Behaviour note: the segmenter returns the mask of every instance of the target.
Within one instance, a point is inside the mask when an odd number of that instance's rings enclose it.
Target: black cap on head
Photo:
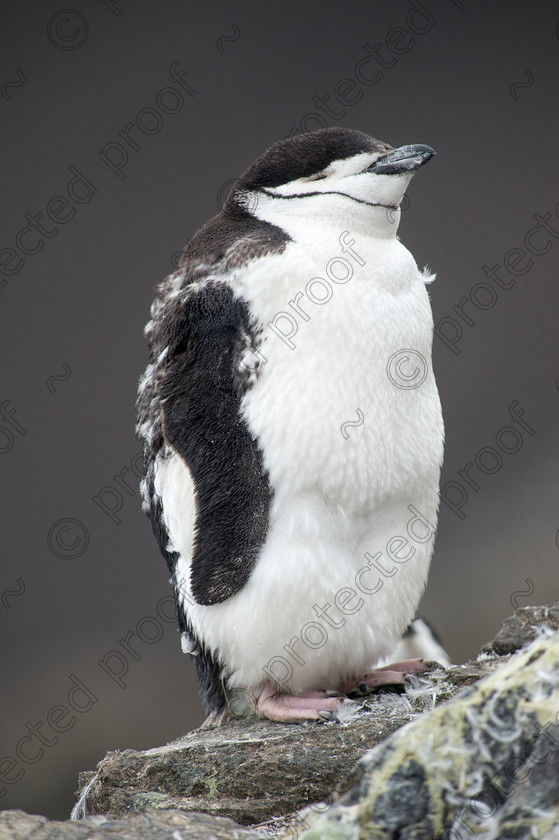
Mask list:
[[[359,131],[337,127],[332,127],[300,135],[279,141],[274,144],[245,171],[237,183],[237,189],[255,189],[265,187],[276,187],[302,177],[309,177],[323,170],[333,161],[347,158],[361,153],[388,152],[392,147]]]

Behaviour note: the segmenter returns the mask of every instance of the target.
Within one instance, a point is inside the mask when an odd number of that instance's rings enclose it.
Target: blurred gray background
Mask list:
[[[110,748],[148,748],[179,736],[203,720],[193,665],[182,655],[170,613],[168,575],[139,502],[134,407],[137,381],[148,360],[143,335],[155,284],[170,270],[185,242],[217,209],[229,185],[268,145],[292,132],[334,125],[357,128],[396,145],[427,142],[439,153],[412,183],[399,234],[416,259],[439,274],[429,291],[439,332],[434,344],[434,364],[444,410],[447,438],[440,523],[431,575],[421,610],[435,625],[456,662],[472,657],[515,607],[559,599],[558,437],[559,197],[557,162],[559,11],[552,1],[529,5],[443,0],[279,4],[73,0],[71,10],[54,2],[3,2],[1,18],[2,234],[0,245],[1,350],[0,433],[3,524],[0,617],[2,631],[0,805],[63,818],[70,812],[79,769],[92,769]]]

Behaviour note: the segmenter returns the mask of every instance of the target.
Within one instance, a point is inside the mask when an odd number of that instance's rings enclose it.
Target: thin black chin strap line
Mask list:
[[[346,197],[358,203],[373,207],[381,207],[392,210],[396,210],[400,207],[393,205],[385,205],[381,203],[369,202],[341,192],[333,191],[315,191],[306,193],[287,195],[283,195],[271,192],[265,188],[258,188],[258,191],[273,198],[288,199],[297,198],[301,198],[324,195],[338,195]]]

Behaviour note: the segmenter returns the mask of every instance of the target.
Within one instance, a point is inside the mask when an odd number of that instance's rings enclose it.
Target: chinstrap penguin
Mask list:
[[[405,673],[426,669],[423,659],[374,668],[392,652],[413,617],[425,585],[435,537],[444,434],[441,407],[431,364],[433,319],[425,284],[431,280],[396,236],[402,199],[413,174],[435,154],[428,145],[393,147],[358,131],[332,127],[277,142],[250,166],[233,187],[221,212],[200,229],[186,245],[178,269],[159,286],[146,332],[151,360],[140,382],[138,432],[145,450],[143,501],[172,578],[183,650],[195,656],[203,699],[211,720],[248,711],[279,721],[331,718],[353,693],[403,681]]]

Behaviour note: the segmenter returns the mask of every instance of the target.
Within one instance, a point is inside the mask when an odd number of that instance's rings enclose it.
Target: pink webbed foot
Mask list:
[[[437,667],[437,663],[423,659],[410,659],[373,669],[346,681],[340,686],[340,690],[346,695],[363,695],[384,687],[404,690],[405,676],[411,674],[418,674],[428,672]]]
[[[279,722],[299,722],[305,720],[321,720],[325,721],[336,720],[336,713],[341,711],[344,701],[347,705],[350,701],[335,692],[321,691],[311,691],[301,695],[291,695],[277,692],[273,686],[267,685],[263,690],[256,704],[257,715]]]

